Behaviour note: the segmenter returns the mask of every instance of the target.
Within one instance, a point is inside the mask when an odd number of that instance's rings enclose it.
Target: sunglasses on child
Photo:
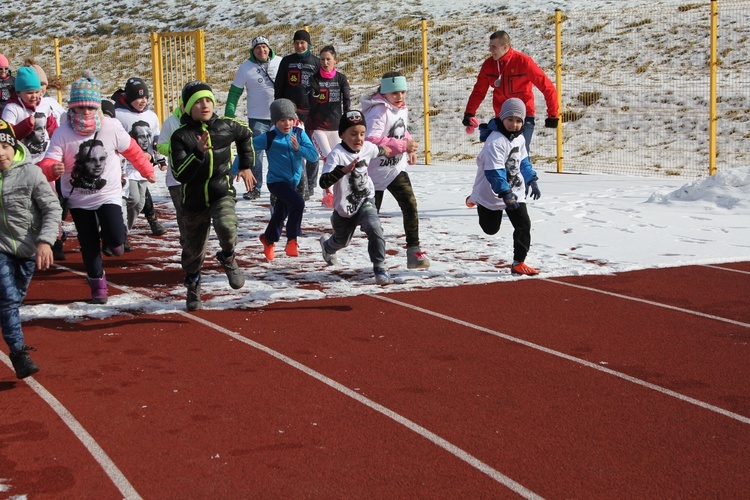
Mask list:
[[[0,67],[0,71],[7,71],[10,69],[7,67]]]

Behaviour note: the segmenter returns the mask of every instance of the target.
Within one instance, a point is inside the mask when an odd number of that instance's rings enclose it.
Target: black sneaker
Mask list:
[[[261,194],[259,190],[255,189],[251,189],[253,190],[248,191],[243,195],[243,199],[248,200],[254,200],[259,199]]]
[[[243,287],[245,283],[245,277],[236,260],[236,254],[234,253],[229,257],[224,257],[224,251],[218,251],[216,257],[224,269],[229,281],[231,288],[235,289],[239,289]]]
[[[39,371],[39,367],[33,362],[27,352],[37,350],[33,347],[24,345],[20,351],[15,352],[11,352],[9,356],[18,379],[23,379],[36,373]]]

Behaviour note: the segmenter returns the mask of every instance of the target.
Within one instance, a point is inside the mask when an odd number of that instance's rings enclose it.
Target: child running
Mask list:
[[[270,114],[274,128],[269,131],[254,138],[253,143],[256,151],[265,150],[268,159],[267,188],[275,200],[272,215],[265,231],[259,238],[263,245],[264,255],[269,262],[275,259],[275,243],[279,241],[285,221],[287,241],[284,252],[289,256],[297,257],[299,245],[297,239],[301,232],[301,223],[306,202],[296,189],[302,176],[303,160],[318,162],[318,153],[304,130],[293,125],[297,120],[296,107],[290,99],[280,98],[270,104]]]
[[[326,158],[334,146],[340,142],[338,134],[338,127],[342,114],[348,112],[350,108],[350,87],[347,77],[334,66],[338,63],[336,52],[333,46],[327,45],[322,48],[319,54],[320,67],[319,71],[310,77],[310,112],[305,127],[312,135],[312,141],[315,146],[322,161],[325,162]],[[312,187],[317,183],[318,169],[308,173],[309,192],[313,191]],[[332,195],[330,190],[326,190],[323,196],[322,203],[332,209]]]
[[[201,272],[208,245],[210,228],[212,223],[222,249],[215,255],[227,275],[231,289],[241,289],[245,283],[245,277],[236,260],[235,248],[238,240],[238,220],[235,208],[236,202],[236,192],[232,184],[231,167],[231,145],[235,143],[239,159],[239,175],[244,181],[246,190],[252,189],[256,180],[250,171],[255,161],[251,131],[247,126],[234,119],[218,117],[215,112],[215,97],[210,86],[203,81],[191,81],[184,86],[181,95],[185,110],[180,119],[182,126],[173,132],[170,139],[170,166],[176,180],[181,183],[184,244],[182,248],[181,263],[186,276],[184,284],[187,288],[186,307],[189,311],[201,309]]]
[[[35,268],[47,270],[53,261],[52,246],[58,233],[61,210],[57,197],[49,187],[48,182],[40,169],[32,163],[29,151],[16,137],[12,125],[0,119],[0,216],[4,222],[0,227],[0,321],[3,337],[10,350],[10,358],[17,377],[23,379],[38,372],[39,368],[31,359],[28,352],[36,349],[26,345],[22,331],[19,310],[24,299]]]
[[[542,196],[537,184],[537,176],[528,157],[523,131],[526,107],[522,100],[515,98],[510,98],[503,103],[499,117],[492,120],[486,128],[480,124],[480,138],[486,141],[476,160],[478,167],[472,193],[466,200],[469,206],[476,204],[480,227],[486,234],[493,235],[499,231],[504,209],[514,229],[513,236],[513,247],[514,251],[511,275],[538,275],[537,270],[524,263],[531,244],[531,222],[527,210],[526,197],[530,189],[532,199],[537,200]]]
[[[114,255],[122,255],[126,236],[121,203],[122,192],[120,154],[132,163],[151,184],[156,180],[150,160],[117,120],[103,115],[101,111],[101,82],[89,71],[84,71],[81,78],[72,83],[68,105],[67,122],[55,131],[44,158],[39,164],[49,180],[61,179],[61,189],[74,221],[91,292],[92,304],[103,304],[107,302],[107,284],[102,262],[102,246]]]
[[[406,240],[408,269],[421,269],[430,267],[430,262],[425,251],[421,251],[419,233],[419,221],[417,204],[406,167],[415,164],[418,145],[412,138],[408,130],[408,111],[405,100],[408,88],[406,78],[398,72],[388,72],[383,76],[377,92],[370,96],[362,96],[362,104],[367,124],[366,140],[380,146],[387,146],[394,156],[378,156],[369,162],[369,174],[375,186],[375,203],[379,213],[385,188],[394,196],[402,212]]]
[[[368,238],[368,251],[375,275],[376,284],[383,286],[394,283],[385,266],[385,242],[378,214],[373,199],[375,189],[368,172],[368,162],[379,156],[388,156],[390,152],[387,147],[380,147],[365,141],[366,125],[365,117],[360,111],[350,110],[340,119],[339,132],[342,142],[333,148],[325,163],[319,184],[322,189],[333,189],[333,212],[331,218],[333,234],[329,239],[324,235],[320,237],[320,242],[323,258],[329,266],[337,263],[336,252],[348,246],[357,227],[366,233]]]

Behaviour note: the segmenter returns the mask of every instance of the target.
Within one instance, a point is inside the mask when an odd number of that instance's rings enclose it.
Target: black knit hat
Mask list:
[[[127,80],[124,91],[125,95],[125,99],[128,104],[134,101],[139,98],[144,97],[149,98],[149,91],[147,86],[145,82],[141,78],[133,77]]]
[[[299,30],[298,30],[294,33],[293,40],[294,41],[301,40],[305,41],[309,44],[311,44],[311,38],[309,32],[303,29]]]
[[[15,132],[12,125],[4,120],[0,119],[0,143],[5,143],[16,149],[18,145]]]
[[[360,111],[356,110],[350,110],[343,115],[340,120],[338,129],[339,137],[343,136],[344,132],[349,128],[353,126],[359,125],[366,126],[364,115]]]
[[[116,118],[116,109],[115,104],[112,100],[106,99],[102,99],[101,104],[101,110],[103,114],[112,118]]]
[[[203,97],[209,97],[215,104],[216,100],[211,87],[206,83],[198,80],[189,82],[184,86],[181,94],[185,112],[189,114],[191,109],[197,100]]]

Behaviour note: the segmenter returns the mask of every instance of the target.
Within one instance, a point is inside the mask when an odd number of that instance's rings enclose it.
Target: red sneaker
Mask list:
[[[285,252],[287,256],[296,257],[299,255],[298,250],[299,246],[296,239],[292,239],[287,241],[287,243],[285,247]]]
[[[264,254],[268,261],[273,261],[275,256],[275,249],[274,251],[275,243],[268,243],[268,242],[264,234],[261,234],[259,238],[263,245],[263,250]]]
[[[527,265],[523,261],[511,267],[511,274],[516,275],[536,275],[540,273],[537,270]]]
[[[332,192],[328,189],[326,189],[323,196],[322,201],[322,205],[327,206],[325,207],[332,208],[333,206],[333,196]]]

